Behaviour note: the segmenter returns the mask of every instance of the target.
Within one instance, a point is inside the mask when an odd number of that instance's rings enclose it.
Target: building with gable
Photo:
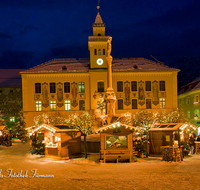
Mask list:
[[[90,54],[90,59],[54,59],[37,66],[24,71],[20,73],[22,78],[23,100],[23,109],[27,127],[34,126],[34,117],[43,113],[53,113],[58,112],[65,117],[73,113],[82,113],[84,110],[94,114],[100,114],[102,110],[105,114],[107,110],[97,106],[107,98],[108,87],[111,85],[116,98],[115,105],[115,114],[130,113],[135,113],[142,110],[158,111],[162,110],[171,111],[177,108],[177,77],[178,69],[171,68],[163,64],[143,58],[128,58],[120,59],[111,57],[111,46],[112,36],[105,36],[105,25],[98,11],[93,27],[93,35],[88,37],[88,46]]]
[[[182,87],[181,88],[181,89],[178,96],[178,107],[183,109],[188,119],[192,120],[195,126],[199,128],[198,131],[198,135],[200,132],[200,118],[199,114],[200,108],[200,77],[199,77],[193,81]]]

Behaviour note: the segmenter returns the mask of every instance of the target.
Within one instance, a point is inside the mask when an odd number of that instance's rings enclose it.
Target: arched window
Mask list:
[[[105,55],[105,49],[103,49],[103,55]]]
[[[94,49],[94,55],[97,55],[97,49]]]
[[[101,49],[98,50],[98,55],[101,55]]]
[[[98,36],[101,36],[100,32],[99,34],[98,32]]]

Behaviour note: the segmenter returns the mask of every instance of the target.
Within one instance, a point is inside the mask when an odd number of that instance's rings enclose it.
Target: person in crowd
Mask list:
[[[195,140],[196,138],[196,136],[193,130],[191,133],[193,136]]]
[[[184,140],[182,138],[181,141],[182,153],[183,159],[185,155],[185,152],[184,152],[186,148],[186,144]]]
[[[197,141],[200,141],[200,133],[197,138]]]
[[[195,139],[193,135],[191,134],[189,141],[191,153],[191,155],[194,154],[194,143]]]

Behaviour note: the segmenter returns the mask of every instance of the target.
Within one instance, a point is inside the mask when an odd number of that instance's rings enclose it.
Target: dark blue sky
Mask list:
[[[0,60],[1,68],[29,68],[40,64],[54,58],[89,58],[88,43],[88,36],[92,35],[92,24],[94,23],[97,12],[97,0],[72,0],[74,1],[66,0],[0,0]],[[113,37],[112,46],[112,55],[114,58],[133,57],[143,57],[151,59],[150,54],[167,65],[176,65],[177,60],[184,56],[195,57],[200,56],[200,16],[199,11],[200,5],[200,1],[196,0],[145,0],[139,1],[131,0],[101,0],[100,5],[100,14],[106,26],[106,35]]]

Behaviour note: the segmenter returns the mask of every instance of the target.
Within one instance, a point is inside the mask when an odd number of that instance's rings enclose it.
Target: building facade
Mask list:
[[[188,119],[190,119],[195,126],[199,128],[200,126],[200,118],[199,114],[200,108],[200,77],[190,83],[182,87],[181,88],[181,89],[178,96],[178,107],[183,109]],[[198,134],[200,133],[200,129],[198,129]]]
[[[81,113],[87,111],[93,114],[97,114],[106,113],[106,109],[97,106],[106,99],[106,91],[109,85],[107,81],[111,81],[116,96],[115,111],[116,115],[128,112],[133,113],[143,110],[160,111],[164,109],[167,111],[171,111],[177,108],[177,74],[179,70],[164,65],[144,58],[126,58],[122,59],[112,58],[112,68],[109,67],[108,61],[108,57],[111,57],[111,46],[112,36],[105,36],[105,26],[99,13],[98,12],[93,27],[93,36],[89,36],[88,41],[88,46],[90,54],[90,59],[55,59],[21,72],[22,79],[23,99],[23,109],[26,121],[27,127],[34,125],[34,117],[43,113],[58,113],[66,117],[73,113]],[[108,73],[109,69],[112,71],[112,80],[108,80]]]

